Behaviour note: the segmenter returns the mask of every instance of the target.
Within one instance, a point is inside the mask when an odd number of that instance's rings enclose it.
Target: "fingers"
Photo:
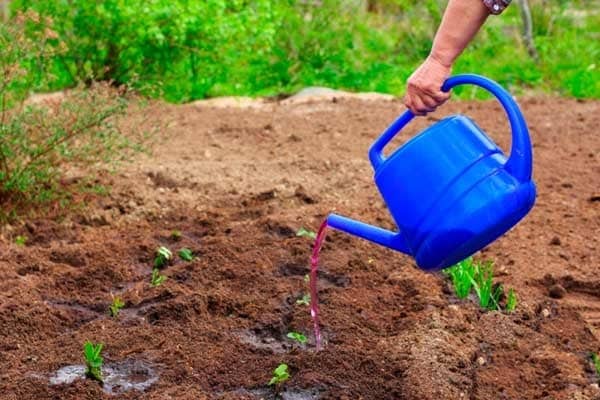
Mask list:
[[[416,115],[424,115],[435,110],[439,106],[449,99],[451,93],[442,92],[441,87],[451,71],[451,66],[445,65],[441,63],[433,57],[428,57],[424,62],[408,79],[405,101],[405,105]]]

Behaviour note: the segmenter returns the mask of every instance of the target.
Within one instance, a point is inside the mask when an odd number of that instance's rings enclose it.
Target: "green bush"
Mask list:
[[[54,1],[38,0],[13,0],[13,10],[33,9],[54,19],[58,34],[68,47],[67,51],[53,56],[52,75],[42,72],[48,89],[62,88],[83,80],[99,79],[127,83],[137,80],[149,94],[160,95],[171,101],[182,101],[220,95],[272,95],[292,92],[303,86],[322,85],[361,91],[373,90],[401,95],[406,79],[427,55],[446,3],[442,0],[409,1],[405,0],[371,0],[369,10],[364,1],[332,0],[311,1],[233,0],[108,0],[101,2],[89,0]],[[472,72],[485,74],[516,90],[534,88],[579,97],[600,97],[600,69],[596,62],[600,58],[599,17],[594,13],[595,3],[581,0],[531,0],[534,26],[534,38],[540,58],[538,63],[531,59],[522,43],[520,18],[517,4],[512,5],[501,17],[491,17],[478,38],[458,61],[454,72]],[[457,94],[464,97],[480,96],[469,89],[458,88]]]
[[[15,18],[11,25],[0,25],[0,205],[2,210],[0,217],[5,218],[31,202],[47,202],[59,199],[64,193],[60,180],[68,167],[94,167],[100,162],[116,162],[128,156],[128,151],[138,146],[119,131],[116,117],[125,111],[127,104],[124,94],[107,84],[92,84],[84,90],[77,87],[46,100],[39,100],[29,95],[41,86],[46,68],[64,49],[48,21],[33,11]]]

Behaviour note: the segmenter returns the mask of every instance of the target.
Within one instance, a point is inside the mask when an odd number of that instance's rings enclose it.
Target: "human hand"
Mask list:
[[[450,97],[450,93],[442,92],[441,88],[446,79],[450,76],[451,70],[451,66],[445,65],[430,55],[423,63],[409,78],[407,82],[407,88],[404,103],[414,114],[421,116],[433,111]]]

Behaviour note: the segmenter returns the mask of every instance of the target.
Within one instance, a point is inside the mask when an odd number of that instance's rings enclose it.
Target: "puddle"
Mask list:
[[[103,391],[108,394],[120,394],[131,390],[144,391],[158,381],[158,375],[148,363],[138,360],[124,360],[126,361],[115,363],[110,363],[103,366],[102,371],[104,378]],[[51,385],[70,384],[78,379],[85,379],[85,366],[81,365],[68,365],[60,369],[53,375],[49,379]]]
[[[316,388],[304,389],[299,389],[293,388],[285,390],[276,394],[272,389],[266,388],[260,388],[250,389],[243,388],[224,393],[221,393],[221,398],[233,395],[244,398],[253,398],[257,400],[319,400],[321,390]]]
[[[252,346],[258,349],[270,350],[274,353],[284,353],[292,349],[293,345],[291,341],[287,340],[287,342],[272,336],[265,332],[252,330],[248,330],[237,333],[236,335],[241,342]]]

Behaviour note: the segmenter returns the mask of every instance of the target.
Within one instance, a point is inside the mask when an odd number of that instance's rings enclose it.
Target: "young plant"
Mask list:
[[[170,238],[175,241],[177,241],[181,240],[182,236],[182,232],[179,230],[173,230],[170,235]]]
[[[306,306],[310,305],[310,295],[308,294],[304,294],[302,298],[296,300],[296,304],[301,305],[306,305]]]
[[[515,310],[516,308],[517,302],[518,302],[516,294],[513,288],[511,288],[508,292],[506,302],[506,310],[507,312],[511,312]]]
[[[109,307],[109,313],[111,317],[116,318],[118,317],[120,311],[125,305],[125,304],[121,298],[117,296],[113,298],[113,302],[112,303]]]
[[[154,262],[154,268],[162,268],[166,266],[172,259],[173,256],[171,251],[167,248],[163,246],[161,246],[156,250]]]
[[[600,383],[600,353],[598,354],[592,352],[591,357],[592,363],[594,367]]]
[[[313,240],[316,239],[316,233],[313,231],[308,230],[303,227],[302,227],[296,232],[296,236],[299,237],[307,237],[313,239]]]
[[[306,336],[300,333],[296,332],[289,332],[287,335],[288,338],[296,341],[302,344],[306,344],[307,343],[307,339]]]
[[[185,261],[191,262],[194,258],[193,254],[191,250],[187,248],[183,248],[179,250],[178,254],[181,259]]]
[[[499,310],[499,300],[503,293],[503,289],[501,285],[493,285],[493,263],[489,261],[482,264],[478,264],[476,268],[476,272],[473,278],[474,285],[474,289],[479,299],[480,307],[491,310]]]
[[[165,275],[161,275],[159,269],[155,267],[152,271],[151,278],[151,284],[154,288],[160,285],[166,280],[166,276]]]
[[[102,343],[94,344],[88,341],[84,345],[84,353],[86,368],[85,374],[88,378],[96,380],[102,383],[103,382],[102,369],[103,359],[100,355],[103,347]]]
[[[269,385],[277,385],[283,382],[284,382],[290,378],[290,375],[288,371],[288,367],[286,364],[282,363],[273,371],[273,376],[271,380],[269,381]]]
[[[17,235],[14,241],[17,246],[25,246],[25,245],[27,241],[27,236]]]
[[[460,299],[466,298],[469,294],[473,285],[475,272],[475,266],[472,257],[470,257],[447,269],[445,272],[451,278],[456,296]]]

